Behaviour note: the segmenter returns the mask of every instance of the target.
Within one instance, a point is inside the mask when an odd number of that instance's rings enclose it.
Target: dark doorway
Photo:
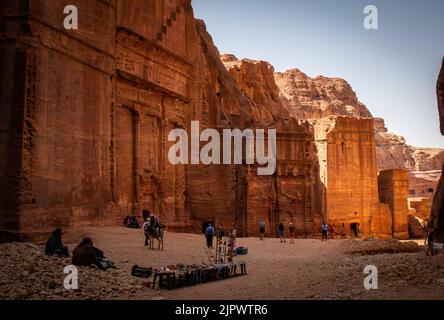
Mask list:
[[[356,238],[359,236],[359,223],[351,223],[350,226],[350,233],[351,237]]]

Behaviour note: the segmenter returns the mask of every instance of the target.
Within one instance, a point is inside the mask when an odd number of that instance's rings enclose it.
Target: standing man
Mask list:
[[[265,223],[263,219],[261,217],[259,224],[259,234],[260,240],[264,240],[265,228]]]
[[[296,229],[293,223],[290,223],[289,227],[289,231],[290,243],[293,243],[294,244],[295,235]]]
[[[328,224],[324,222],[323,223],[321,229],[322,227],[322,240],[323,242],[325,238],[325,241],[327,241],[328,235]]]
[[[143,209],[142,213],[143,219],[143,223],[144,221],[145,223],[150,215],[150,211],[146,209]]]
[[[205,233],[206,240],[207,246],[210,250],[210,248],[213,249],[213,239],[215,231],[211,223],[207,226]]]
[[[427,236],[424,244],[428,244],[428,248],[426,254],[428,256],[430,251],[432,257],[435,253],[434,246],[434,236],[435,232],[434,229],[430,229],[427,234]]]
[[[223,229],[222,225],[220,222],[218,229],[217,240],[219,241],[223,239],[225,233]]]

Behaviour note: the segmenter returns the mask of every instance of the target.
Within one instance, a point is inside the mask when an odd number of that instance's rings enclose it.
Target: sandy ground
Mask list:
[[[246,261],[248,275],[169,291],[149,288],[149,280],[130,277],[130,269],[135,264],[147,267],[159,267],[179,263],[188,264],[209,262],[202,235],[166,233],[164,251],[150,250],[143,245],[144,239],[141,231],[123,228],[90,228],[65,236],[64,241],[72,251],[83,236],[91,236],[96,246],[105,251],[106,256],[115,262],[119,269],[104,272],[89,268],[81,268],[79,276],[80,291],[67,293],[63,288],[63,267],[70,263],[70,259],[48,258],[42,256],[43,247],[30,244],[8,244],[0,246],[0,298],[7,299],[213,299],[438,299],[444,299],[444,253],[428,258],[423,248],[409,242],[410,253],[392,253],[374,254],[372,250],[380,248],[390,249],[400,244],[392,241],[331,240],[327,242],[311,239],[297,239],[294,244],[287,243],[283,244],[277,239],[239,238],[236,244],[250,248],[248,255],[235,257],[235,261]],[[363,284],[365,275],[363,271],[366,265],[375,265],[378,269],[378,290],[366,290]],[[23,254],[27,257],[23,267]]]

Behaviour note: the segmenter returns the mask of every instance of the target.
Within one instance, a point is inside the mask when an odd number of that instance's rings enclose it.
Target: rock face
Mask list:
[[[275,73],[275,78],[282,104],[288,111],[291,116],[297,119],[317,119],[333,115],[370,118],[374,117],[367,107],[359,101],[357,95],[345,80],[338,78],[328,78],[320,76],[312,79],[298,69],[294,69],[281,73]],[[439,149],[414,147],[406,144],[406,140],[401,136],[387,131],[383,118],[375,118],[376,151],[378,170],[405,169],[412,171],[421,171],[440,170],[444,159],[444,149]],[[226,59],[233,61],[234,57],[227,54]]]
[[[426,171],[441,170],[441,167],[444,161],[444,150],[436,148],[420,148],[408,145],[404,137],[390,132],[386,129],[383,118],[375,118],[375,124],[376,142],[378,166],[379,170],[404,169],[411,171]]]
[[[382,202],[389,205],[392,222],[391,224],[392,228],[392,234],[395,238],[402,239],[408,239],[409,236],[408,231],[408,203],[406,200],[408,196],[409,185],[408,176],[408,170],[395,169],[395,170],[380,171],[378,175],[378,181],[379,197]]]
[[[299,119],[317,119],[333,115],[338,115],[358,117],[372,117],[370,112],[358,99],[351,87],[345,80],[337,78],[329,78],[320,76],[313,79],[309,77],[298,69],[293,69],[282,73],[276,73],[275,76],[276,83],[280,91],[280,95],[282,103],[289,112],[292,117]]]
[[[386,237],[391,236],[391,218],[389,206],[381,203],[378,194],[378,182],[375,151],[375,141],[373,127],[373,118],[359,119],[352,117],[329,117],[313,121],[315,132],[315,137],[320,167],[320,179],[325,188],[322,192],[323,215],[324,220],[332,224],[337,232],[344,231],[347,235],[358,236],[371,234]]]
[[[444,179],[444,175],[441,175],[441,177],[436,188],[435,194],[433,200],[431,215],[429,221],[428,225],[436,229],[438,241],[443,242],[444,240]],[[437,94],[438,106],[440,118],[440,126],[441,132],[444,136],[444,58],[440,74],[439,75],[437,83]]]
[[[274,83],[272,67],[265,63],[245,63],[239,76],[226,70],[203,22],[195,19],[189,0],[147,1],[74,1],[81,14],[79,30],[67,31],[62,28],[64,1],[56,0],[49,8],[37,0],[0,3],[1,16],[20,16],[1,25],[2,40],[0,52],[4,71],[1,76],[1,153],[0,174],[2,193],[0,197],[1,241],[43,236],[56,227],[73,228],[85,225],[117,225],[130,213],[139,214],[144,207],[157,213],[169,229],[179,231],[200,231],[202,222],[211,220],[228,228],[236,227],[240,235],[255,234],[257,222],[261,216],[268,222],[267,233],[273,235],[278,221],[296,221],[300,232],[309,236],[320,221],[316,216],[317,163],[314,151],[312,126],[291,119],[281,104]],[[168,149],[175,143],[167,138],[172,129],[182,128],[189,131],[192,120],[198,120],[202,129],[211,128],[215,130],[277,127],[278,169],[274,176],[259,177],[249,165],[172,165],[168,160]]]
[[[381,204],[378,195],[374,121],[366,107],[359,101],[348,83],[343,80],[320,77],[312,79],[295,69],[279,75],[268,62],[238,59],[231,55],[220,56],[203,22],[195,19],[190,0],[73,1],[81,13],[78,30],[66,31],[63,26],[64,1],[56,0],[49,7],[39,0],[20,0],[0,2],[0,57],[3,71],[0,75],[0,241],[45,237],[54,227],[73,228],[89,225],[120,225],[125,216],[132,213],[139,216],[143,208],[156,212],[169,230],[200,232],[202,223],[210,221],[227,229],[236,228],[239,235],[256,235],[259,218],[264,218],[267,224],[267,235],[276,235],[278,223],[295,223],[298,237],[319,235],[322,221],[331,220],[338,231],[346,223],[344,233],[359,235],[391,235],[390,205]],[[192,121],[199,121],[200,132],[210,127],[222,135],[223,130],[276,128],[277,162],[275,174],[265,176],[256,174],[260,163],[223,165],[207,164],[171,164],[168,158],[170,147],[177,143],[168,138],[173,129],[183,129],[190,135]],[[324,117],[337,114],[348,116],[328,119]],[[310,122],[300,119],[319,119]]]

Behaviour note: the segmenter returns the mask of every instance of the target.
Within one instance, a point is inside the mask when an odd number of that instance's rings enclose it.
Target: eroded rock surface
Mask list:
[[[439,241],[444,242],[444,175],[441,175],[441,177],[436,188],[435,194],[433,200],[432,209],[430,218],[429,222],[429,226],[435,228],[437,231],[437,236]],[[440,74],[439,75],[437,83],[437,92],[438,108],[440,116],[440,120],[441,132],[444,136],[444,58]]]

